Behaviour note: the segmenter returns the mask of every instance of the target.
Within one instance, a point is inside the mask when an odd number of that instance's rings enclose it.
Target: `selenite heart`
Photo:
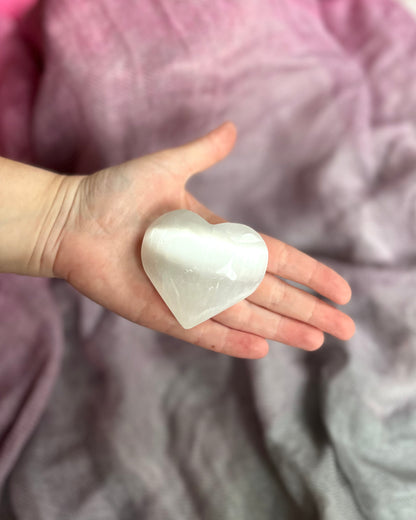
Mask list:
[[[144,270],[158,292],[182,327],[188,329],[201,323],[242,300],[254,292],[264,278],[268,260],[268,249],[260,235],[248,226],[230,223],[211,225],[195,213],[185,210],[176,210],[165,214],[155,220],[146,231],[142,245],[141,254]]]

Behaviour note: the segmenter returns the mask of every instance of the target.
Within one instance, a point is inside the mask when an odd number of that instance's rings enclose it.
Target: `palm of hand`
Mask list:
[[[247,299],[192,329],[185,330],[180,326],[150,282],[141,266],[140,247],[147,226],[161,214],[177,209],[187,209],[198,213],[211,223],[223,221],[203,206],[185,190],[185,182],[191,175],[216,163],[229,153],[235,140],[235,131],[232,125],[226,124],[205,137],[179,148],[165,151],[98,172],[93,175],[74,179],[79,185],[61,236],[54,264],[54,275],[64,278],[82,293],[103,306],[134,322],[200,346],[238,357],[253,358],[263,357],[268,351],[267,338],[310,350],[318,348],[323,342],[323,330],[344,339],[350,338],[354,331],[354,324],[349,317],[308,293],[292,287],[274,275],[283,276],[305,284],[339,303],[345,303],[349,298],[349,285],[332,270],[291,247],[269,237],[263,236],[269,249],[269,271],[257,291]]]

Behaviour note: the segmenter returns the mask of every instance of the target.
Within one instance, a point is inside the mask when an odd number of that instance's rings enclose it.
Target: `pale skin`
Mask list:
[[[61,175],[0,158],[0,272],[12,272],[24,275],[62,278],[87,297],[131,321],[213,351],[240,358],[255,359],[264,357],[269,349],[267,338],[306,350],[316,350],[324,342],[324,332],[346,341],[354,334],[355,326],[351,318],[340,310],[305,291],[290,285],[280,278],[297,282],[341,306],[351,299],[351,290],[346,280],[330,268],[278,239],[263,235],[269,251],[267,274],[257,290],[246,299],[194,328],[186,330],[180,326],[150,282],[141,266],[140,249],[145,230],[152,221],[162,214],[175,209],[186,209],[196,212],[212,224],[225,221],[196,200],[186,189],[186,182],[193,175],[208,169],[226,157],[231,151],[236,139],[236,128],[229,121],[208,134],[182,146],[149,155],[85,176]]]

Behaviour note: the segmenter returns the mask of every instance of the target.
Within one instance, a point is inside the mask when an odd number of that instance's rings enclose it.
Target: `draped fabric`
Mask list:
[[[271,341],[269,354],[261,360],[241,360],[210,352],[128,322],[83,297],[63,281],[0,275],[0,478],[2,483],[1,520],[185,519],[410,520],[416,510],[416,20],[393,0],[180,0],[44,0],[23,14],[0,11],[0,154],[64,173],[87,173],[196,138],[229,118],[239,129],[238,143],[228,159],[193,179],[188,188],[207,206],[229,220],[246,224],[289,243],[337,269],[351,284],[354,297],[345,309],[356,321],[357,333],[348,343],[328,337],[320,350],[309,353]]]

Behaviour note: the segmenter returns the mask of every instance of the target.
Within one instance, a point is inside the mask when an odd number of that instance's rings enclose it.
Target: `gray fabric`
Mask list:
[[[167,519],[246,520],[284,519],[365,520],[410,520],[416,512],[416,335],[415,270],[416,80],[416,23],[389,1],[214,1],[170,3],[160,0],[138,2],[53,0],[43,2],[45,68],[34,105],[34,145],[41,164],[65,171],[88,171],[193,138],[226,119],[235,121],[240,132],[238,144],[228,160],[192,181],[190,190],[228,220],[242,222],[292,244],[334,267],[352,284],[353,299],[346,309],[356,321],[357,333],[349,343],[328,338],[320,350],[310,353],[272,342],[267,358],[251,361],[230,358],[194,347],[127,322],[80,296],[63,281],[53,280],[49,286],[65,328],[65,350],[60,374],[40,422],[10,474],[3,496],[1,518],[24,520]]]

